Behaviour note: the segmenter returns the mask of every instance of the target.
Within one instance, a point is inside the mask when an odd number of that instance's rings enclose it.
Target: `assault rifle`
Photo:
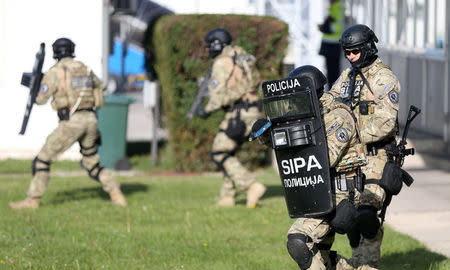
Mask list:
[[[191,105],[189,110],[186,116],[188,118],[188,122],[190,122],[195,114],[196,114],[204,98],[210,97],[209,96],[209,94],[208,83],[210,79],[211,75],[211,69],[210,69],[206,72],[204,80],[200,83],[199,89],[195,98],[192,104]]]
[[[409,129],[410,124],[414,119],[421,111],[420,109],[412,105],[411,104],[408,114],[407,120],[404,129],[403,133],[402,138],[398,144],[397,144],[396,140],[393,140],[392,143],[386,146],[386,153],[388,157],[388,162],[393,162],[394,166],[398,166],[399,173],[399,177],[401,177],[401,181],[409,187],[414,181],[414,180],[405,170],[401,169],[404,162],[404,158],[409,155],[414,155],[414,148],[410,148],[406,149],[407,140],[406,140]],[[386,196],[380,216],[384,222],[387,207],[390,203],[394,194],[386,191]]]
[[[33,106],[35,102],[36,96],[39,90],[42,78],[43,77],[42,68],[45,57],[45,43],[41,43],[40,48],[36,55],[35,63],[33,69],[31,73],[24,72],[22,75],[21,84],[29,88],[30,89],[22,124],[19,134],[23,135],[25,132],[30,115]]]
[[[410,124],[421,111],[420,109],[412,105],[411,104],[408,114],[407,120],[404,129],[403,133],[402,138],[398,144],[397,144],[395,140],[390,144],[386,146],[386,152],[389,160],[401,168],[404,162],[404,158],[409,155],[414,155],[415,151],[414,148],[410,148],[406,149],[407,140],[406,140],[409,129]],[[412,185],[413,180],[411,176],[407,173],[407,179],[404,179],[405,184],[408,186]]]

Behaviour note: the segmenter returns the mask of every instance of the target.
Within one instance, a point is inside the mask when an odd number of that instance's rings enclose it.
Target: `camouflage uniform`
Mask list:
[[[240,46],[225,46],[220,55],[216,57],[212,67],[211,78],[208,83],[210,98],[204,109],[206,113],[210,113],[220,109],[226,109],[226,113],[224,119],[220,124],[219,131],[214,140],[211,151],[212,159],[224,171],[224,181],[220,192],[221,198],[218,205],[234,205],[234,197],[236,193],[236,183],[243,190],[247,190],[247,207],[254,207],[257,202],[264,192],[265,188],[255,180],[254,176],[241,164],[234,154],[245,138],[250,134],[252,125],[256,120],[262,116],[259,106],[259,98],[257,92],[260,81],[260,76],[253,63],[245,60],[255,61],[254,57],[248,54]],[[226,132],[230,119],[235,118],[239,114],[240,119],[245,123],[245,130],[238,139],[233,139],[228,136]]]
[[[357,127],[354,121],[349,107],[341,103],[336,102],[330,103],[333,98],[325,93],[320,102],[324,105],[324,113],[323,117],[325,125],[330,165],[339,175],[344,174],[348,179],[356,175],[355,170],[359,167],[363,167],[367,164],[363,146],[359,141]],[[314,245],[318,250],[313,256],[311,264],[307,269],[333,269],[335,263],[335,269],[372,269],[369,267],[359,267],[338,254],[334,262],[330,262],[330,249],[334,241],[334,237],[335,233],[330,221],[329,217],[318,217],[316,218],[301,218],[297,219],[288,231],[288,238],[296,234],[305,235],[307,238],[307,245],[309,250],[314,250]],[[360,193],[355,188],[353,196],[346,188],[341,190],[333,184],[333,198],[335,206],[345,199],[353,201],[355,208],[362,204],[364,195],[367,191]],[[334,176],[331,182],[334,183]]]
[[[64,57],[59,61],[44,75],[39,92],[36,98],[36,104],[45,104],[49,98],[53,97],[51,104],[53,109],[57,110],[61,120],[55,130],[48,136],[44,145],[33,162],[33,176],[27,194],[28,199],[39,201],[46,189],[49,179],[50,164],[62,153],[78,141],[82,157],[81,164],[88,172],[90,176],[102,184],[104,190],[110,194],[113,203],[126,206],[126,202],[121,192],[119,182],[112,176],[111,171],[102,167],[99,162],[99,157],[97,153],[100,137],[97,125],[97,117],[94,109],[103,106],[103,93],[104,85],[94,73],[80,61],[76,61],[70,57]],[[25,205],[21,203],[26,201],[9,204],[14,208],[21,208]],[[31,208],[35,208],[38,206],[33,204]]]
[[[376,155],[366,148],[367,160],[367,165],[362,168],[363,172],[366,176],[366,179],[373,179],[380,180],[387,157],[386,152],[382,147],[391,140],[395,138],[398,128],[397,119],[399,102],[400,86],[399,82],[389,67],[378,58],[373,63],[366,67],[359,69],[366,79],[366,84],[360,74],[356,76],[355,88],[354,92],[355,96],[360,93],[359,102],[353,109],[353,113],[357,121],[361,139],[364,145],[378,143]],[[361,238],[358,248],[352,248],[352,256],[351,261],[357,265],[363,265],[368,264],[373,267],[378,267],[380,255],[380,250],[383,233],[383,229],[381,226],[376,237],[372,239]],[[385,192],[378,184],[365,184],[365,191],[361,197],[361,204],[373,206],[378,209],[382,208],[385,197]],[[343,98],[346,96],[349,89],[350,81],[349,74],[351,69],[346,69],[335,83],[329,93],[336,99]],[[368,114],[362,114],[360,108],[361,104],[368,101]]]

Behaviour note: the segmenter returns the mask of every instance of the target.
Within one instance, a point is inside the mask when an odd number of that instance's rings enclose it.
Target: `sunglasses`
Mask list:
[[[345,50],[345,55],[347,55],[347,56],[351,54],[358,55],[356,54],[360,53],[360,49],[355,49],[351,50]]]

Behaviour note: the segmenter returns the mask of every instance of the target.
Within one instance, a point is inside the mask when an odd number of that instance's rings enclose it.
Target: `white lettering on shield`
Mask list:
[[[296,187],[300,187],[315,186],[313,185],[324,183],[324,181],[321,175],[320,174],[318,175],[308,176],[304,177],[292,178],[283,179],[283,181],[284,187],[289,188]]]
[[[300,84],[298,80],[296,79],[286,79],[288,80],[278,81],[273,83],[267,84],[267,91],[268,93],[273,92],[271,93],[294,88],[299,87],[300,87]]]
[[[314,155],[312,155],[308,157],[308,162],[305,162],[305,159],[301,157],[291,159],[283,160],[281,161],[281,165],[283,169],[283,175],[287,175],[300,172],[302,168],[306,167],[306,169],[309,173],[313,168],[322,169],[322,166]]]

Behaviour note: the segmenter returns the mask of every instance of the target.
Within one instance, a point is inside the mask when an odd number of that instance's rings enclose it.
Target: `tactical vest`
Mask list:
[[[349,147],[345,154],[338,163],[335,167],[336,172],[341,173],[346,173],[354,171],[359,167],[366,166],[367,162],[365,151],[365,146],[361,142],[359,135],[359,129],[357,124],[355,124],[356,131],[356,135],[350,142]],[[337,108],[341,108],[344,109],[353,115],[352,111],[344,104],[338,102],[334,102],[328,107],[329,111]]]
[[[367,107],[368,115],[370,115],[374,113],[375,108],[378,96],[375,96],[376,93],[373,93],[372,87],[363,80],[359,74],[356,78],[355,87],[352,93],[359,93],[359,101],[357,105],[353,108],[353,113],[356,118],[359,130],[362,130],[368,123],[368,117],[360,113],[361,109],[360,108],[363,103]],[[380,61],[376,59],[376,62],[372,64],[368,67],[362,69],[362,72],[366,78],[367,82],[371,84],[371,79],[381,70],[385,68],[391,70],[391,68]],[[345,92],[349,90],[350,86],[350,79],[349,77],[350,69],[346,69],[343,73],[345,79],[341,84],[339,91],[339,97],[341,97]]]
[[[89,68],[80,61],[76,61],[70,58],[63,58],[54,66],[57,79],[57,91],[53,94],[52,107],[56,110],[63,108],[69,108],[69,110],[73,111],[81,109],[87,109],[95,107],[99,107],[103,105],[103,93],[99,86],[95,85],[94,74]]]
[[[256,66],[256,58],[252,55],[248,53],[243,49],[237,46],[226,46],[221,54],[232,58],[234,65],[228,80],[232,79],[236,80],[233,85],[236,85],[228,90],[235,92],[244,98],[247,97],[247,100],[251,102],[258,100],[257,92],[259,88],[261,78]]]

